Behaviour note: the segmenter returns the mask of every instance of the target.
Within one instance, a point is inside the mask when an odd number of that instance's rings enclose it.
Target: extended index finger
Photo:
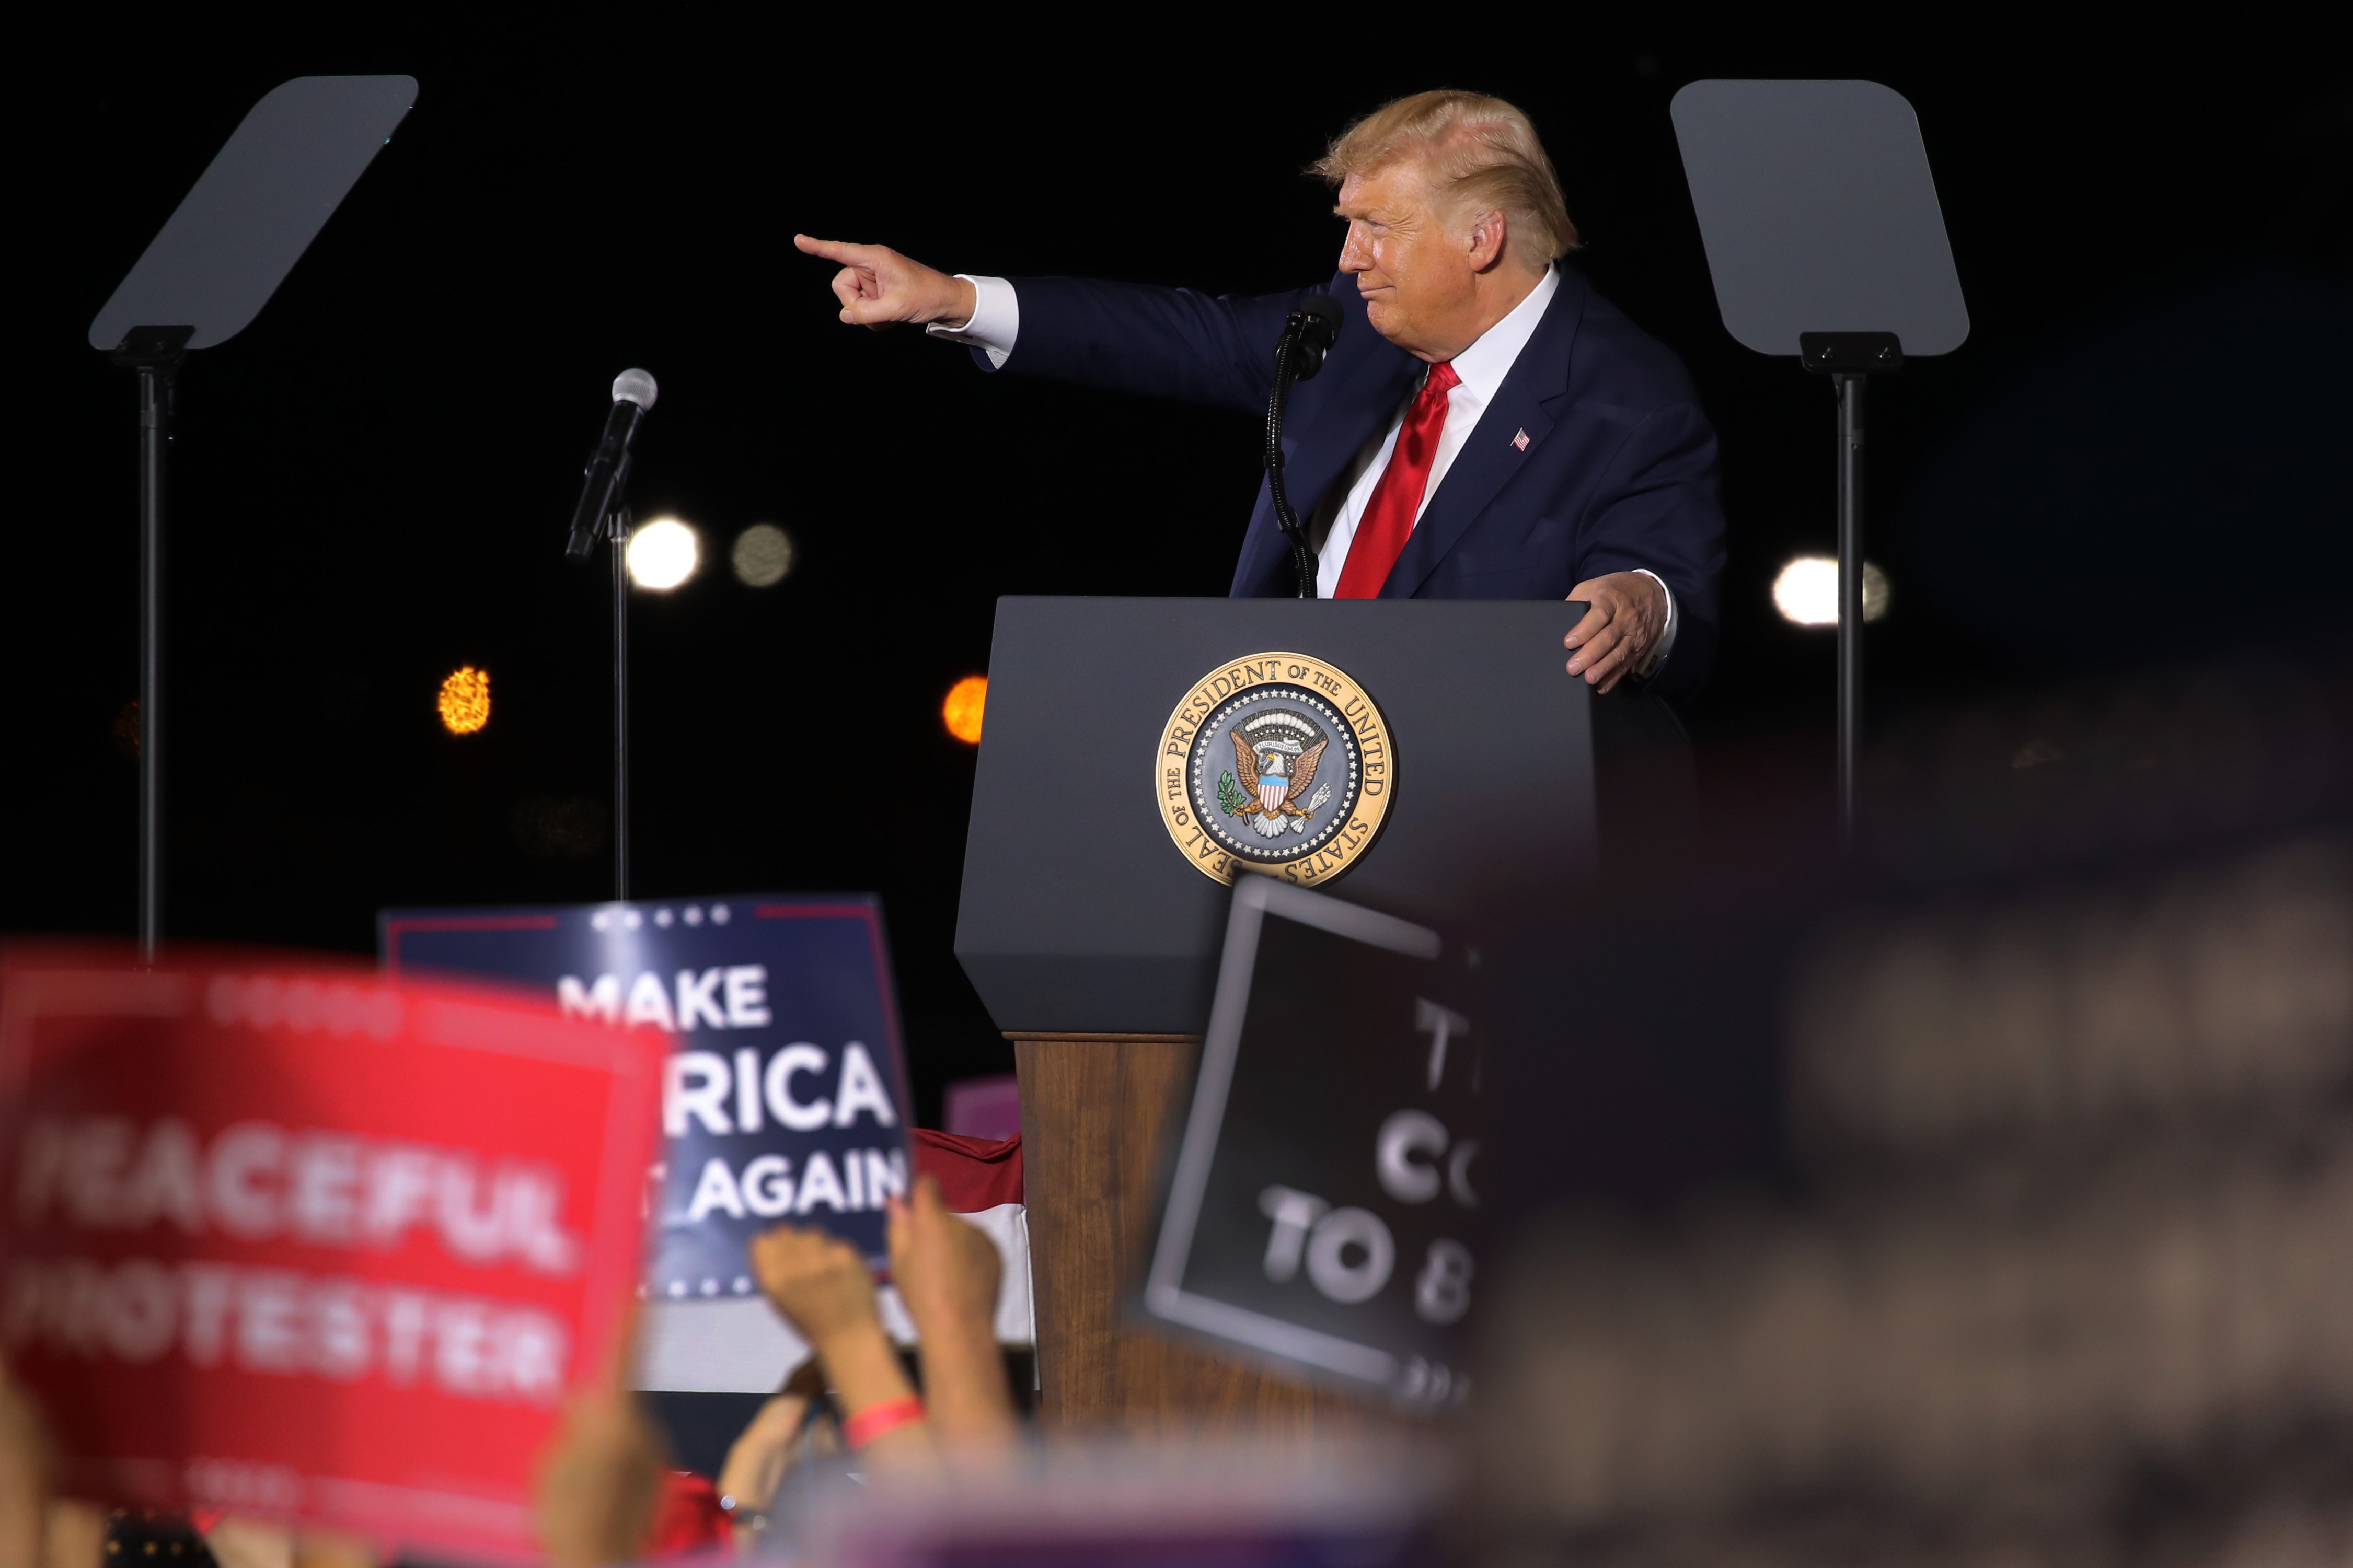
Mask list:
[[[872,266],[885,253],[885,247],[818,238],[809,235],[797,234],[794,237],[794,245],[803,252],[848,266]]]

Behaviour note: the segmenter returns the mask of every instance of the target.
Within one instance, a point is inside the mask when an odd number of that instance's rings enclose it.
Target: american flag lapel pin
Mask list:
[[[1511,443],[1518,451],[1525,452],[1529,445],[1529,437],[1524,427],[1517,431]]]

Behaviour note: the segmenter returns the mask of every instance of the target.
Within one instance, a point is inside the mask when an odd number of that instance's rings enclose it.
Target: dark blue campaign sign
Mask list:
[[[814,899],[754,895],[614,904],[464,910],[388,910],[380,914],[380,953],[388,973],[460,973],[544,986],[565,1013],[620,1026],[658,1025],[674,1040],[662,1100],[666,1142],[646,1279],[649,1293],[664,1300],[712,1299],[754,1293],[744,1250],[748,1238],[779,1221],[818,1226],[852,1241],[878,1267],[884,1255],[884,1203],[910,1185],[906,1070],[879,901],[868,895]]]

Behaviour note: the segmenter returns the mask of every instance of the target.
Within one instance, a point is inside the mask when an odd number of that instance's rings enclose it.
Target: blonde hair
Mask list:
[[[1336,187],[1351,175],[1370,174],[1409,157],[1423,161],[1430,191],[1438,205],[1455,212],[1501,210],[1506,217],[1515,246],[1524,241],[1540,264],[1577,248],[1580,241],[1567,209],[1557,177],[1530,120],[1520,109],[1500,99],[1453,89],[1434,89],[1394,100],[1356,121],[1331,142],[1328,153],[1310,168]]]

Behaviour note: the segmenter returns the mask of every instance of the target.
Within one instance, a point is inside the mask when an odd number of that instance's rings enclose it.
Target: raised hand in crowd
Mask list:
[[[1019,1436],[1013,1402],[993,1323],[1002,1265],[996,1247],[983,1232],[947,1209],[934,1177],[919,1176],[911,1199],[890,1201],[888,1239],[893,1279],[915,1324],[928,1409],[935,1437],[952,1459],[1000,1455],[1012,1451]]]
[[[204,1532],[206,1544],[220,1568],[293,1568],[295,1547],[292,1531],[270,1521],[237,1517],[225,1517]]]
[[[554,1568],[603,1568],[639,1559],[653,1524],[666,1459],[661,1442],[628,1384],[626,1370],[631,1363],[635,1333],[625,1333],[611,1364],[597,1384],[569,1407],[561,1436],[542,1468],[538,1481],[538,1518],[542,1542]]]
[[[0,1563],[40,1563],[47,1528],[47,1450],[39,1418],[29,1403],[16,1390],[4,1363],[0,1363]]]
[[[48,1489],[50,1449],[37,1412],[13,1383],[4,1363],[0,1364],[0,1564],[38,1564],[42,1568],[100,1568],[106,1562],[107,1526],[105,1511],[96,1505],[51,1496]]]
[[[108,1529],[106,1510],[95,1504],[54,1498],[48,1503],[46,1528],[46,1557],[39,1559],[46,1568],[99,1568],[107,1562]]]
[[[220,1568],[374,1568],[376,1557],[365,1544],[343,1536],[315,1532],[297,1532],[275,1521],[232,1516],[222,1517],[203,1531],[205,1543]]]
[[[37,1415],[0,1364],[0,1568],[111,1568],[126,1544],[122,1539],[111,1540],[108,1510],[95,1504],[48,1495],[48,1447]],[[201,1534],[219,1568],[372,1568],[374,1557],[364,1545],[338,1535],[297,1532],[279,1523],[233,1517],[217,1518]],[[149,1536],[145,1555],[157,1555],[154,1531],[178,1539],[189,1536],[189,1521],[176,1513],[155,1515],[130,1510],[114,1515],[134,1545],[142,1533]]]
[[[766,1401],[731,1446],[714,1483],[723,1507],[731,1513],[741,1542],[747,1525],[755,1533],[773,1505],[786,1473],[800,1461],[839,1452],[838,1434],[830,1422],[811,1420],[811,1411],[822,1394],[823,1381],[813,1360],[803,1364],[783,1391]]]
[[[754,1271],[768,1299],[813,1348],[843,1410],[843,1440],[878,1469],[928,1469],[937,1463],[923,1404],[915,1395],[881,1321],[874,1287],[862,1258],[850,1244],[821,1231],[780,1225],[753,1240],[749,1250]]]

